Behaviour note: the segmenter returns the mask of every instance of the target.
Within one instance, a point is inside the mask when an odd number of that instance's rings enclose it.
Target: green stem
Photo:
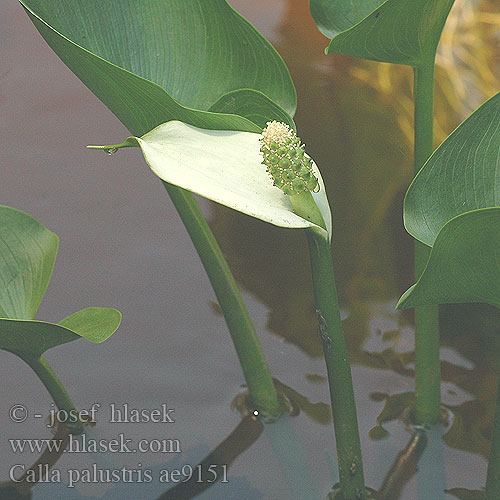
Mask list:
[[[185,190],[163,182],[188,232],[206,271],[224,315],[239,359],[253,405],[264,415],[274,417],[282,413],[282,410],[273,381],[254,327],[232,274],[217,242],[192,194]]]
[[[23,360],[31,367],[48,391],[58,409],[67,413],[67,421],[63,422],[70,431],[76,434],[83,433],[83,424],[78,417],[79,414],[62,383],[52,368],[42,356],[40,357],[22,357]]]
[[[356,407],[350,366],[338,301],[330,243],[326,234],[317,228],[311,228],[306,230],[309,247],[314,294],[320,334],[326,364],[330,393],[339,469],[341,500],[362,500],[368,498],[365,485]],[[295,213],[323,228],[325,227],[324,220],[310,192],[289,196]]]
[[[366,498],[361,450],[356,409],[352,379],[346,344],[341,320],[334,275],[330,245],[323,235],[312,229],[306,231],[308,239],[315,300],[320,332],[328,377],[334,425],[339,468],[340,486],[343,500],[358,500]]]
[[[440,390],[439,327],[439,306],[435,305],[415,307],[415,383],[416,405],[416,419],[419,424],[429,425],[441,422]],[[414,170],[418,172],[433,151],[434,91],[434,55],[418,67],[414,68],[415,133]],[[415,277],[419,277],[425,268],[430,252],[430,248],[415,240]]]
[[[498,497],[498,493],[500,490],[500,383],[499,383],[497,395],[496,407],[493,428],[487,474],[485,495],[483,500],[496,500]]]

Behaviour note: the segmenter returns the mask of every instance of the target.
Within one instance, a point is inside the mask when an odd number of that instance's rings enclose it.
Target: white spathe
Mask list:
[[[319,227],[292,212],[291,200],[281,190],[273,185],[271,178],[262,162],[262,156],[260,152],[260,134],[247,132],[208,130],[191,126],[179,121],[171,121],[157,127],[140,138],[136,138],[147,162],[154,173],[163,180],[241,212],[278,226],[294,228]],[[331,216],[324,184],[318,169],[314,163],[313,171],[319,181],[320,191],[312,194],[325,220],[329,236],[331,232]]]

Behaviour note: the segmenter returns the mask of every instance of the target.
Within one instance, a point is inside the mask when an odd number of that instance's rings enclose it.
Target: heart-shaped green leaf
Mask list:
[[[210,130],[197,128],[178,121],[171,121],[157,127],[140,138],[130,137],[123,144],[103,146],[89,146],[93,148],[108,150],[137,146],[141,148],[147,162],[155,174],[165,181],[251,216],[279,226],[292,228],[319,227],[294,213],[289,198],[278,188],[274,186],[271,178],[262,162],[260,150],[262,135],[249,132]],[[320,188],[318,192],[312,194],[327,226],[327,233],[331,235],[331,215],[324,184],[317,166],[313,163],[313,172],[318,179]]]
[[[427,266],[417,283],[405,293],[398,303],[399,309],[420,305],[451,302],[486,302],[500,307],[500,94],[497,94],[478,109],[445,140],[419,172],[407,192],[404,211],[405,227],[413,237],[432,248]]]
[[[172,120],[180,120],[198,127],[213,129],[255,131],[262,129],[262,118],[282,120],[283,114],[293,116],[296,106],[296,95],[289,73],[282,59],[269,43],[242,17],[223,0],[115,0],[111,2],[66,0],[21,0],[34,24],[51,47],[70,68],[117,116],[133,134],[140,136],[162,123]],[[259,103],[257,126],[247,112],[257,99]]]
[[[426,268],[417,283],[406,292],[399,301],[398,308],[414,307],[419,305],[460,302],[484,302],[500,307],[500,208],[488,208],[465,213],[449,221],[441,230],[435,242]]]
[[[48,349],[83,337],[92,342],[99,343],[105,340],[117,330],[121,320],[120,312],[112,308],[88,308],[75,313],[56,324],[33,320],[47,288],[52,274],[58,247],[58,237],[39,222],[24,212],[5,206],[0,206],[0,348],[17,354],[22,357],[31,356],[38,357]]]
[[[439,147],[420,171],[410,186],[405,198],[404,215],[406,229],[413,237],[431,247],[440,230],[449,220],[465,212],[484,208],[500,206],[500,164],[499,160],[500,142],[500,92],[486,102],[458,127]]]
[[[94,343],[101,343],[110,337],[119,327],[121,320],[121,314],[118,310],[111,308],[90,307],[77,312],[69,316],[58,323],[35,321],[0,319],[0,348],[14,353],[22,358],[30,356],[38,357],[51,348],[82,338],[86,339]]]
[[[330,53],[338,53],[372,60],[410,65],[416,67],[434,56],[445,21],[453,4],[453,0],[310,0],[310,9],[320,31],[332,40],[325,52]]]
[[[54,266],[58,248],[58,236],[46,228],[39,222],[32,217],[25,213],[10,207],[0,206],[0,317],[30,320],[34,318],[50,281]]]

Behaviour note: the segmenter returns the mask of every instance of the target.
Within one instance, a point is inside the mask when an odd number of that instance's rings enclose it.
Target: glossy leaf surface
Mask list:
[[[405,293],[397,306],[401,308],[434,303],[459,302],[484,302],[500,306],[500,96],[499,93],[484,104],[453,132],[431,157],[415,178],[406,195],[404,214],[406,228],[411,235],[428,246],[433,247],[426,269],[416,284]]]
[[[310,0],[310,9],[320,31],[332,40],[325,52],[336,53],[373,60],[417,66],[434,55],[445,22],[454,0],[314,0]]]
[[[39,356],[48,349],[83,337],[92,342],[98,343],[105,340],[117,330],[121,320],[120,312],[112,308],[88,308],[75,313],[56,324],[47,322],[35,321],[34,317],[47,288],[52,274],[58,247],[58,237],[39,222],[24,212],[5,206],[0,206],[0,348],[21,355],[32,355]]]
[[[141,148],[147,162],[155,174],[165,181],[251,216],[279,226],[293,228],[318,227],[294,213],[288,197],[278,188],[273,185],[271,178],[262,162],[260,143],[261,134],[247,132],[203,130],[177,121],[172,121],[161,125],[140,138],[129,138],[121,145],[97,147],[103,149],[112,149],[116,147],[128,147],[137,145]],[[324,184],[318,169],[314,163],[313,171],[319,181],[320,191],[313,195],[327,225],[328,233],[331,233],[331,217]]]
[[[259,131],[263,115],[267,120],[274,119],[281,120],[283,115],[293,115],[296,107],[296,94],[287,69],[281,58],[268,42],[224,0],[171,0],[167,2],[152,0],[115,0],[111,2],[67,0],[21,0],[35,25],[47,42],[65,63],[117,116],[133,134],[140,136],[162,123],[172,120],[179,120],[202,128],[232,130]],[[259,101],[259,125],[246,118],[248,109],[255,100]],[[213,106],[221,111],[216,113],[208,110]],[[223,97],[242,90],[228,99]]]

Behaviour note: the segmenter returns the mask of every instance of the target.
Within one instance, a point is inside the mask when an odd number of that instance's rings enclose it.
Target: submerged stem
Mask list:
[[[253,405],[265,416],[276,417],[282,412],[275,387],[256,332],[233,276],[217,242],[192,194],[185,190],[164,182],[163,183],[178,211],[206,271],[226,320],[247,384]]]
[[[439,305],[434,305],[415,307],[415,382],[416,406],[416,419],[419,424],[428,425],[440,422],[441,418],[440,393],[439,324]],[[415,69],[414,70],[415,137],[414,156],[414,169],[416,174],[431,154],[433,150],[434,92],[434,56]],[[422,273],[427,263],[431,248],[415,240],[415,275],[417,279]]]
[[[33,370],[47,389],[58,409],[67,412],[68,421],[63,423],[69,430],[75,434],[79,434],[83,432],[83,424],[79,419],[79,414],[61,381],[47,361],[42,357],[23,357],[22,358]]]

